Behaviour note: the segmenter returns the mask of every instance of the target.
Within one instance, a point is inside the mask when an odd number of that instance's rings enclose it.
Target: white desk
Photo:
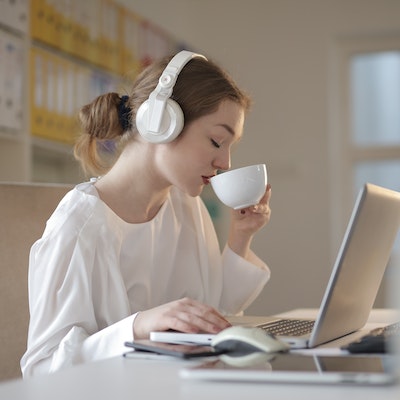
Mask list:
[[[189,361],[167,360],[150,360],[126,359],[121,356],[107,360],[75,367],[49,375],[25,380],[18,380],[0,384],[0,399],[9,400],[32,399],[39,400],[87,399],[106,400],[141,399],[188,399],[192,400],[233,399],[241,400],[246,399],[292,399],[296,397],[319,400],[342,399],[363,400],[374,399],[396,400],[400,399],[400,385],[384,387],[331,386],[314,385],[234,383],[226,383],[184,380],[178,377],[179,369]],[[383,310],[375,310],[371,315],[369,326],[376,326],[376,324],[394,322],[393,315]],[[304,311],[300,310],[300,314],[304,316]]]

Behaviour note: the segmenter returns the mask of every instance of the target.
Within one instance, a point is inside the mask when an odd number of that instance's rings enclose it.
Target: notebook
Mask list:
[[[316,320],[305,320],[283,319],[279,317],[266,317],[265,323],[259,323],[259,316],[257,325],[274,334],[280,339],[286,342],[293,348],[312,348],[359,330],[365,325],[373,305],[392,251],[393,246],[400,227],[400,193],[392,190],[368,183],[366,183],[360,191],[358,195],[324,295],[317,316]],[[177,343],[183,343],[210,344],[214,336],[210,334],[190,334],[168,331],[166,332],[151,332],[150,340]],[[294,326],[307,325],[307,333],[293,333],[275,330],[282,324]],[[240,323],[240,319],[236,318],[235,324]],[[247,318],[246,325],[250,324]]]

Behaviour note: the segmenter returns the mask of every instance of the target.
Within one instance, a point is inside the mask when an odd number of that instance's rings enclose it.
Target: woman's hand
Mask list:
[[[133,326],[133,334],[135,339],[144,339],[148,338],[151,331],[164,331],[169,329],[189,333],[197,333],[201,332],[212,333],[217,333],[226,328],[231,326],[229,322],[213,308],[189,298],[183,298],[148,310],[139,312],[135,319]]]
[[[271,211],[269,204],[271,196],[271,185],[268,184],[264,195],[258,204],[241,210],[232,210],[232,216],[230,229],[229,233],[228,244],[231,249],[239,255],[245,258],[250,247],[251,241],[255,233],[258,231],[270,221]]]

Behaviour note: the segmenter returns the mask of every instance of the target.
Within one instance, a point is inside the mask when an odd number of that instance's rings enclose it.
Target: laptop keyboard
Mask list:
[[[276,336],[300,336],[311,333],[315,322],[314,320],[305,320],[283,319],[259,325],[259,327],[272,334]]]

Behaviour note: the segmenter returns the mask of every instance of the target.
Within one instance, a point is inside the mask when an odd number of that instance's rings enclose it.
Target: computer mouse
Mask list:
[[[223,330],[214,336],[211,342],[212,346],[219,350],[225,350],[229,354],[233,353],[240,354],[246,354],[257,351],[259,352],[272,353],[281,352],[289,350],[290,346],[264,330],[256,327],[233,326]]]

